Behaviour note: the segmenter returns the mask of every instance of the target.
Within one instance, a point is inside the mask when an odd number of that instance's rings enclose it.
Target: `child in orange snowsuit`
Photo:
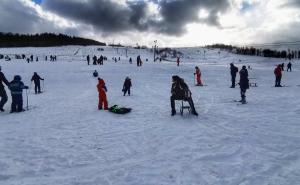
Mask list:
[[[103,79],[99,78],[98,79],[98,83],[97,87],[99,94],[99,98],[98,109],[100,110],[102,109],[102,105],[104,105],[104,110],[108,110],[108,104],[106,95],[107,89],[105,85],[105,83]]]
[[[195,67],[196,71],[194,74],[195,75],[196,75],[197,84],[195,85],[198,85],[202,86],[203,85],[201,79],[201,72],[198,66]]]

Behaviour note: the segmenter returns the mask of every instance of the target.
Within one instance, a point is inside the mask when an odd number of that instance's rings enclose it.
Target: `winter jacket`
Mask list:
[[[236,74],[238,71],[238,67],[237,67],[233,65],[232,64],[230,68],[231,74],[232,76],[236,76]]]
[[[0,74],[0,88],[4,88],[4,84],[3,86],[2,82],[8,86],[9,86],[9,83],[5,76],[1,71]]]
[[[172,96],[174,96],[178,98],[186,99],[191,97],[191,92],[188,87],[186,83],[181,78],[179,79],[174,81],[171,88],[171,92]]]
[[[126,78],[123,85],[123,89],[128,89],[132,86],[131,79],[130,78]]]
[[[239,84],[241,89],[247,89],[249,88],[249,84],[248,73],[247,69],[241,69],[239,73],[240,75],[240,80]]]
[[[278,77],[282,76],[282,70],[280,66],[279,66],[275,68],[274,73],[276,77]]]
[[[107,87],[106,89],[105,83],[103,79],[99,79],[101,80],[98,80],[98,83],[97,88],[99,93],[103,93],[107,92]]]
[[[24,89],[28,89],[28,86],[24,86],[24,83],[22,81],[18,80],[14,80],[10,82],[9,88],[11,92],[12,95],[21,95],[23,90]]]
[[[45,80],[41,78],[38,74],[34,74],[31,79],[32,82],[33,80],[35,84],[39,84],[40,82],[40,80]]]

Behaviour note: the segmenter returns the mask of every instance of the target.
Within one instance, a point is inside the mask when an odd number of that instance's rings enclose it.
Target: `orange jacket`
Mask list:
[[[99,93],[105,93],[107,91],[104,80],[103,79],[99,79],[101,80],[98,80],[98,83],[97,88]]]

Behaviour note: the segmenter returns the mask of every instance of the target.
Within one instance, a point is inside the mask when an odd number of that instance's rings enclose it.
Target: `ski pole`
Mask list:
[[[28,97],[27,88],[26,91],[26,106],[27,110],[29,110],[28,103]]]
[[[43,93],[44,91],[44,81],[43,79],[42,91]]]
[[[30,94],[31,87],[32,85],[32,80],[29,87],[29,92],[28,93]]]
[[[194,85],[196,85],[195,80],[195,72],[194,75]]]

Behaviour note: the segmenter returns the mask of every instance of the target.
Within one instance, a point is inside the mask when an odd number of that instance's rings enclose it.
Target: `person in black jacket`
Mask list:
[[[96,69],[93,73],[94,78],[95,77],[98,77],[98,73]]]
[[[14,79],[10,84],[9,88],[11,92],[12,100],[11,109],[11,113],[16,112],[20,112],[24,111],[23,106],[23,100],[22,93],[23,89],[28,89],[28,86],[24,86],[24,84],[21,80],[21,77],[18,75],[17,74],[14,78]]]
[[[290,71],[291,73],[292,69],[292,65],[290,61],[287,65],[287,71]]]
[[[189,104],[191,108],[191,113],[197,116],[198,116],[198,114],[195,109],[193,101],[191,96],[192,94],[184,80],[178,76],[174,75],[176,76],[172,76],[172,81],[173,81],[171,89],[171,95],[170,99],[171,105],[171,114],[173,117],[176,113],[175,104],[175,100],[183,100],[188,101]]]
[[[246,68],[246,66],[243,66],[239,73],[240,75],[240,82],[239,82],[241,93],[241,98],[240,103],[241,101],[244,105],[246,102],[246,90],[249,89],[249,85],[248,72]]]
[[[127,76],[124,82],[122,91],[124,92],[124,97],[126,94],[127,91],[129,96],[130,96],[130,89],[132,85],[131,81],[132,80],[128,77]]]
[[[35,94],[40,93],[41,93],[40,80],[45,80],[39,76],[35,71],[34,74],[31,79],[31,81],[34,81],[35,87]]]
[[[236,75],[238,71],[238,67],[234,66],[234,65],[232,62],[230,65],[231,79],[232,83],[231,88],[235,88],[235,85]]]
[[[1,71],[1,65],[0,68],[0,99],[1,97],[0,106],[0,111],[2,112],[6,111],[3,108],[8,99],[8,97],[5,90],[4,85],[3,86],[2,82],[9,87],[9,83],[5,76]]]

